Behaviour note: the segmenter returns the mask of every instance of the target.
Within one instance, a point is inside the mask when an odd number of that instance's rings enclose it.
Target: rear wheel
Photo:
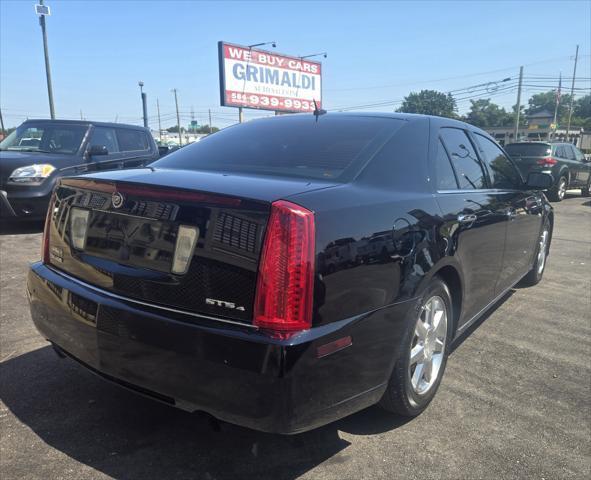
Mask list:
[[[549,250],[550,238],[550,225],[548,221],[545,221],[542,231],[539,237],[535,255],[535,260],[531,270],[528,273],[523,279],[521,283],[524,286],[533,286],[539,283],[542,279],[546,264]]]
[[[549,192],[549,196],[551,200],[555,202],[559,202],[563,200],[565,196],[567,187],[567,180],[566,176],[562,175],[559,179],[555,187]]]
[[[424,411],[435,395],[441,381],[445,368],[453,330],[452,302],[447,285],[436,276],[432,281],[423,295],[418,313],[411,319],[400,356],[395,365],[385,393],[380,401],[380,405],[385,409],[391,412],[406,416],[415,416]]]
[[[590,180],[585,187],[582,188],[581,191],[583,197],[588,197],[590,196],[591,182],[591,178]]]

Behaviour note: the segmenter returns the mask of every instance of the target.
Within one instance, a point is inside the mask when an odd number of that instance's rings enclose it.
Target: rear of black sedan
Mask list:
[[[319,426],[379,402],[389,411],[416,416],[429,405],[442,378],[451,341],[527,273],[530,284],[541,280],[551,236],[551,210],[541,193],[530,191],[508,159],[494,158],[493,167],[514,169],[494,173],[502,188],[488,189],[489,176],[474,177],[474,168],[484,169],[485,149],[470,150],[472,143],[489,141],[480,130],[472,137],[467,125],[451,120],[409,115],[324,114],[287,116],[250,122],[226,129],[167,156],[149,168],[123,170],[62,179],[53,193],[43,238],[43,260],[33,265],[27,280],[32,316],[37,328],[57,349],[103,377],[158,400],[191,411],[202,410],[226,421],[269,432],[296,433]],[[433,161],[448,162],[441,137],[460,152],[453,158],[470,173],[434,168]],[[472,192],[459,187],[465,178],[482,184]]]
[[[317,257],[339,216],[330,212],[351,201],[346,182],[355,176],[387,140],[408,124],[407,120],[373,117],[296,117],[230,128],[153,164],[154,168],[102,173],[61,180],[54,193],[48,214],[43,243],[43,260],[32,266],[27,282],[33,320],[43,336],[59,351],[102,376],[135,391],[189,411],[202,410],[230,422],[269,432],[294,433],[319,426],[378,402],[386,386],[400,330],[397,326],[414,303],[411,299],[385,303],[383,298],[362,298],[347,312],[335,297],[335,285],[323,279],[322,260]]]

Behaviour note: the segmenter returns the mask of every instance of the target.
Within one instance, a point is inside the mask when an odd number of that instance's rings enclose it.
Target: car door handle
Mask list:
[[[473,214],[459,214],[457,218],[460,223],[465,224],[472,223],[476,221],[477,219],[477,215]]]

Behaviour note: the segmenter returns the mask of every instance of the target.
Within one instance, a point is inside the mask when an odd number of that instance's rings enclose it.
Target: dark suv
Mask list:
[[[159,157],[158,149],[152,136],[146,128],[125,124],[61,120],[27,120],[0,143],[0,217],[4,219],[44,219],[51,192],[58,178],[93,170],[141,166],[151,162]]]
[[[551,200],[559,202],[564,198],[566,190],[572,188],[581,189],[582,195],[586,197],[590,195],[591,169],[591,164],[575,146],[569,143],[525,142],[509,144],[505,148],[525,177],[531,172],[539,172],[550,173],[554,178],[554,187],[547,192]]]

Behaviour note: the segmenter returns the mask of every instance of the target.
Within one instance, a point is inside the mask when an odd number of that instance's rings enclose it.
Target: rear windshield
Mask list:
[[[505,149],[509,155],[514,156],[547,156],[551,154],[551,146],[547,144],[533,144],[511,144],[506,146]]]
[[[387,139],[405,124],[404,120],[374,117],[333,116],[329,114],[317,118],[312,115],[288,116],[257,120],[227,128],[179,150],[152,164],[156,167],[164,168],[259,174],[322,179],[345,180],[351,173],[355,173],[383,144]]]

